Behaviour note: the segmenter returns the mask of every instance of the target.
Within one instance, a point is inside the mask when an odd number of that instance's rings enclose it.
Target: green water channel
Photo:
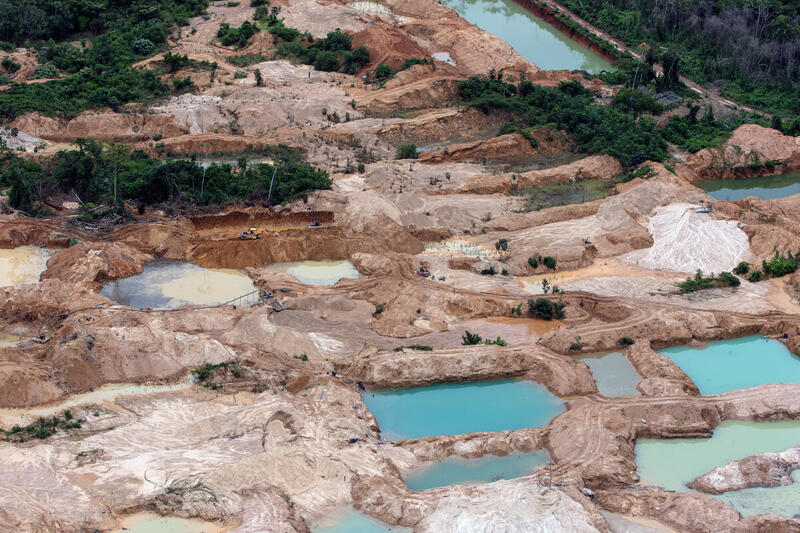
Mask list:
[[[301,282],[307,285],[330,286],[335,284],[342,279],[355,279],[361,277],[356,268],[348,261],[299,261],[301,262],[278,263],[270,265],[269,268],[286,272],[294,276]]]
[[[546,464],[550,461],[549,453],[545,450],[537,450],[530,452],[516,452],[503,456],[495,456],[489,455],[474,459],[469,459],[453,456],[424,467],[403,478],[406,484],[410,489],[417,491],[460,483],[473,482],[489,482],[520,477],[530,474],[537,468]]]
[[[729,201],[739,200],[750,196],[754,196],[764,200],[781,198],[800,194],[800,171],[781,175],[734,180],[721,179],[700,181],[697,185],[715,199]]]
[[[709,342],[705,347],[699,348],[680,346],[659,350],[678,365],[697,385],[702,395],[715,395],[730,391],[752,387],[767,383],[800,383],[800,357],[792,353],[780,341],[757,335],[728,340]]]
[[[635,386],[642,379],[622,352],[610,352],[612,353],[583,355],[574,358],[587,364],[594,378],[600,393],[608,397],[631,395],[640,395]]]
[[[553,418],[565,410],[564,403],[540,384],[523,380],[498,380],[492,381],[441,384],[407,388],[366,391],[362,395],[367,406],[377,420],[384,439],[397,440],[434,436],[521,429],[545,426]]]
[[[179,307],[185,305],[214,305],[223,303],[256,290],[252,280],[241,271],[229,269],[209,269],[200,267],[191,263],[161,259],[144,264],[143,272],[137,275],[107,282],[99,294],[123,305],[140,308],[144,307],[165,309]],[[245,301],[239,305],[246,305]]]
[[[613,70],[610,62],[565,35],[552,25],[510,0],[441,0],[441,4],[454,10],[462,17],[483,30],[493,34],[512,46],[522,56],[544,70],[584,70],[591,73],[598,73],[603,70]]]
[[[777,422],[724,422],[719,425],[710,439],[639,439],[636,444],[636,454],[640,484],[657,486],[674,491],[689,491],[685,484],[717,467],[753,455],[770,452],[780,452],[800,444],[800,422],[794,421]],[[746,516],[762,513],[776,513],[791,517],[800,512],[800,483],[784,487],[743,489],[714,496]],[[796,481],[800,479],[796,471],[793,476]]]

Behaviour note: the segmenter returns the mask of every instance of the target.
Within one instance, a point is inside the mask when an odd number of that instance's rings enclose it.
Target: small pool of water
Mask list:
[[[549,23],[537,17],[511,0],[441,0],[442,4],[454,10],[462,17],[483,30],[491,33],[508,43],[522,56],[545,70],[580,69],[596,74],[602,70],[613,70],[610,63],[599,55],[566,36]]]
[[[461,331],[466,330],[480,335],[485,339],[495,339],[499,336],[512,345],[524,343],[533,343],[540,337],[565,326],[563,322],[556,320],[547,321],[540,319],[508,317],[490,317],[483,319],[474,319],[458,323],[454,328]]]
[[[543,386],[534,382],[516,379],[458,383],[447,383],[409,388],[366,391],[362,395],[367,406],[377,420],[384,439],[395,441],[429,436],[452,435],[476,432],[489,432],[546,426],[556,415],[565,411],[564,403]]]
[[[780,452],[800,444],[800,422],[794,421],[778,422],[724,422],[719,425],[710,439],[638,439],[635,449],[641,485],[653,485],[675,491],[689,491],[685,484],[719,466],[753,455],[770,452]],[[746,516],[759,513],[774,512],[791,516],[800,511],[800,489],[787,487],[746,489],[713,496],[730,505]]]
[[[230,269],[208,269],[186,262],[158,259],[144,265],[144,271],[136,276],[106,282],[100,294],[123,305],[141,308],[174,308],[186,305],[214,305],[226,302],[256,289],[251,279],[241,271]]]
[[[198,520],[194,520],[172,517],[164,517],[151,513],[144,512],[133,515],[123,520],[123,524],[121,528],[113,530],[111,533],[217,533],[223,532],[223,528],[214,524]]]
[[[0,333],[0,347],[14,346],[26,338],[18,336],[17,335],[5,334]]]
[[[800,193],[800,172],[779,175],[735,180],[718,179],[714,180],[703,180],[697,185],[715,199],[729,201],[739,200],[752,195],[765,200],[782,198]]]
[[[12,249],[0,249],[0,287],[18,285],[39,282],[40,275],[46,268],[47,260],[56,252],[37,246],[22,246]]]
[[[336,284],[340,279],[355,279],[360,277],[358,270],[348,261],[306,261],[283,263],[278,263],[268,266],[270,268],[286,272],[294,276],[301,282],[308,285],[329,286]]]
[[[453,456],[420,469],[412,473],[403,480],[410,489],[417,491],[465,482],[488,482],[525,476],[531,473],[537,468],[548,463],[550,459],[549,453],[545,450],[536,450],[529,452],[516,452],[503,456],[495,456],[489,455],[474,459],[469,459]]]
[[[710,342],[703,348],[680,346],[665,349],[658,351],[672,360],[694,381],[702,395],[714,395],[735,390],[752,387],[767,383],[800,383],[800,358],[791,352],[779,341],[756,335],[736,339]]]
[[[399,526],[392,526],[367,516],[349,507],[341,510],[333,514],[320,523],[310,529],[314,533],[384,533],[391,532],[398,533],[411,532],[411,529]]]
[[[640,395],[636,387],[641,378],[625,355],[621,351],[603,354],[592,354],[578,356],[574,359],[582,361],[588,365],[597,385],[599,392],[608,397],[631,395]]]

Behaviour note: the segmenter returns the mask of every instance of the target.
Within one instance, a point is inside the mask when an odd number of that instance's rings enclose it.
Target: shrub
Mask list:
[[[583,348],[581,340],[581,336],[576,336],[574,341],[570,346],[569,350],[572,351],[579,351]]]
[[[151,54],[155,49],[155,45],[150,39],[138,39],[134,42],[132,47],[135,54],[142,56],[147,56]]]
[[[415,144],[403,144],[398,147],[396,153],[395,159],[417,159],[417,148]]]
[[[376,79],[380,79],[389,77],[392,73],[392,69],[389,65],[385,64],[379,64],[375,69],[374,75]]]
[[[635,343],[634,339],[633,339],[629,337],[623,337],[618,340],[617,344],[621,346],[629,346],[634,344]]]
[[[533,269],[538,268],[539,264],[539,263],[536,257],[529,257],[528,262],[528,263]]]
[[[528,311],[531,316],[547,320],[560,319],[564,318],[564,314],[563,310],[566,304],[559,303],[543,298],[536,298],[538,299],[528,301]]]
[[[238,48],[244,48],[248,43],[249,39],[259,31],[258,27],[246,20],[239,28],[232,27],[227,23],[222,23],[217,33],[217,37],[221,44],[225,46],[234,46]]]
[[[542,260],[543,264],[548,268],[552,270],[556,270],[556,262],[555,258],[549,256],[545,256]]]
[[[770,261],[764,260],[762,263],[763,272],[770,275],[773,277],[780,277],[797,271],[800,266],[800,255],[795,256],[789,251],[785,256],[782,252],[780,256],[776,250],[774,257]]]
[[[717,280],[724,284],[732,287],[736,287],[740,286],[741,282],[738,278],[729,272],[722,272],[718,275]]]
[[[494,245],[497,251],[507,251],[509,247],[509,239],[503,238],[501,238]]]
[[[734,268],[733,272],[738,275],[743,275],[748,273],[750,269],[750,266],[748,262],[742,261]]]
[[[496,339],[492,340],[486,340],[484,344],[488,345],[507,346],[507,342],[505,340],[498,336]]]
[[[414,345],[412,345],[406,347],[412,350],[423,351],[432,351],[433,347],[426,345],[412,344]]]
[[[481,275],[487,275],[492,276],[496,275],[496,270],[495,270],[493,265],[489,267],[489,268],[480,270]]]
[[[747,280],[754,283],[759,282],[763,279],[761,271],[757,270],[753,270]]]
[[[476,345],[481,344],[483,340],[479,334],[474,334],[466,330],[462,337],[462,345]]]

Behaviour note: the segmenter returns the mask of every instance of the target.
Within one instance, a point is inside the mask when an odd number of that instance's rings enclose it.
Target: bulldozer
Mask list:
[[[264,230],[259,228],[249,228],[249,230],[241,232],[240,237],[241,240],[254,240],[259,239]]]

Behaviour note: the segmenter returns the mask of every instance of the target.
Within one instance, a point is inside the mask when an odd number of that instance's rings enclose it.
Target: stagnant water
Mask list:
[[[230,269],[209,269],[200,267],[191,263],[162,259],[158,259],[145,265],[142,273],[126,278],[107,282],[99,294],[126,306],[142,308],[173,308],[185,305],[216,305],[256,290],[252,280],[242,272]]]
[[[761,199],[777,199],[793,195],[800,194],[800,171],[781,175],[734,180],[719,179],[699,181],[698,186],[715,199],[729,201],[739,200],[751,196],[755,196]]]
[[[696,348],[685,346],[672,347],[659,351],[675,362],[697,385],[702,395],[713,395],[768,383],[800,383],[800,358],[791,352],[779,341],[756,335],[730,340],[709,342],[704,348]]]
[[[334,513],[318,524],[311,528],[312,533],[384,533],[391,532],[396,533],[411,532],[410,528],[389,525],[367,516],[349,507],[345,507]]]
[[[565,410],[564,403],[541,385],[530,381],[512,379],[504,380],[458,383],[448,383],[399,389],[366,391],[362,395],[367,406],[377,420],[384,439],[399,440],[429,436],[454,435],[475,432],[491,432],[544,426],[553,418]]]
[[[502,479],[508,479],[525,476],[533,472],[537,468],[548,463],[550,459],[549,453],[545,450],[537,450],[529,452],[516,452],[503,456],[497,456],[487,455],[481,458],[469,459],[453,456],[446,459],[421,468],[404,478],[405,483],[410,489],[418,491],[449,485],[468,482],[490,482]]]
[[[129,516],[123,520],[123,524],[121,528],[113,530],[111,533],[120,533],[124,532],[131,533],[219,533],[223,531],[223,528],[214,524],[198,520],[194,520],[172,517],[162,517],[152,513],[145,512]]]
[[[778,422],[724,422],[718,426],[711,439],[639,439],[636,444],[636,458],[642,485],[653,485],[675,491],[689,491],[685,484],[717,467],[755,454],[783,451],[800,444],[800,421]],[[745,516],[770,512],[791,516],[800,512],[800,487],[796,484],[788,487],[746,489],[713,496],[730,505]],[[795,471],[795,480],[799,479]]]
[[[493,34],[511,45],[520,55],[543,69],[550,70],[572,70],[581,69],[591,73],[597,73],[603,70],[613,70],[610,62],[565,35],[549,23],[537,17],[511,0],[441,0],[441,4],[452,9],[475,26]]]
[[[336,284],[340,279],[355,279],[361,277],[356,268],[348,261],[306,261],[272,264],[269,268],[286,272],[294,276],[301,282],[308,285],[329,286]]]
[[[22,246],[12,249],[0,249],[0,287],[33,283],[38,283],[40,275],[46,268],[47,260],[56,252],[37,246]]]
[[[575,357],[588,365],[597,385],[599,392],[608,397],[631,395],[639,395],[636,386],[641,378],[625,355],[620,352],[613,352],[604,354],[592,354]]]

